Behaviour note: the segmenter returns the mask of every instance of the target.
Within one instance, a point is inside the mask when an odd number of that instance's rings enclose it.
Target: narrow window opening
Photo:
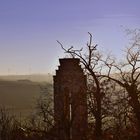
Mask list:
[[[69,105],[69,109],[70,113],[69,111],[70,115],[69,113],[70,117],[70,140],[72,140],[72,109],[71,96],[71,92],[69,92],[69,101],[70,101]]]

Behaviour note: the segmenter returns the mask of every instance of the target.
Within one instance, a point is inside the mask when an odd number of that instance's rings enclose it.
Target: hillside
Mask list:
[[[13,114],[25,116],[30,114],[32,112],[35,107],[37,99],[41,96],[42,93],[41,92],[40,86],[50,87],[51,84],[48,83],[34,82],[27,80],[10,81],[0,80],[0,106],[3,107],[8,108],[9,112]]]

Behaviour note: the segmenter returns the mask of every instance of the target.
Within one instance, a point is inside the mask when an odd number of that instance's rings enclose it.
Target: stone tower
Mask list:
[[[60,140],[86,140],[87,120],[87,106],[86,87],[86,77],[83,73],[83,71],[80,65],[79,66],[80,61],[79,59],[71,58],[65,58],[59,60],[60,64],[59,68],[56,72],[56,76],[54,76],[54,117],[56,125],[58,138]]]

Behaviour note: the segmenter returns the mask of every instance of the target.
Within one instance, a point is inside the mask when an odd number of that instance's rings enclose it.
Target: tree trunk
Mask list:
[[[132,106],[134,114],[135,114],[137,121],[137,139],[139,140],[140,138],[140,103],[138,98],[137,91],[135,88],[136,87],[132,87],[130,88],[128,89],[130,90],[127,90],[129,94],[130,98],[130,105]]]
[[[96,99],[97,103],[97,109],[95,119],[96,119],[95,122],[95,135],[97,140],[101,140],[102,138],[102,123],[101,110],[101,102],[100,91],[97,95]]]

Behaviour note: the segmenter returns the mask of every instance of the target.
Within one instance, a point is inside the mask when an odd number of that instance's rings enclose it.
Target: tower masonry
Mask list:
[[[66,58],[62,59],[59,59],[60,65],[56,71],[56,75],[52,78],[54,78],[54,118],[57,129],[57,133],[58,137],[59,140],[86,140],[87,122],[87,99],[86,88],[87,90],[86,83],[86,78],[80,65],[80,60],[76,58]]]

